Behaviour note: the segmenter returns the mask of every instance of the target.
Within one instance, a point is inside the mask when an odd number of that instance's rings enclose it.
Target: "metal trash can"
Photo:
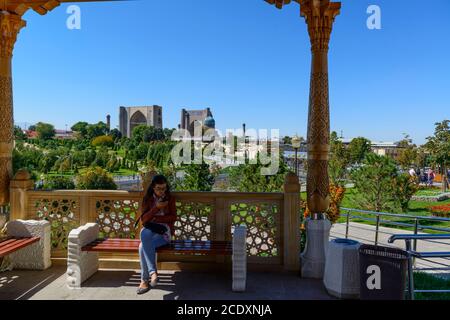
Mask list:
[[[395,248],[370,245],[360,245],[359,252],[360,274],[360,300],[405,300],[405,293],[408,265],[408,253],[403,250]]]

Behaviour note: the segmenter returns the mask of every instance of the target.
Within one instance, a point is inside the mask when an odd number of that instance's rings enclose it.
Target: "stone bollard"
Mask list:
[[[360,243],[356,241],[347,239],[335,239],[329,242],[326,260],[324,276],[323,282],[329,294],[342,299],[358,299],[360,291],[359,257],[359,251]]]

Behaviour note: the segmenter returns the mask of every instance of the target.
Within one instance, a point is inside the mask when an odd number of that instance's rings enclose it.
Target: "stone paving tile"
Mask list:
[[[138,270],[101,270],[85,282],[82,289],[72,290],[66,287],[65,278],[65,267],[56,266],[44,271],[23,271],[17,270],[0,273],[0,277],[4,282],[0,289],[0,299],[66,300],[200,300],[279,300],[299,300],[303,299],[312,300],[324,300],[333,299],[327,294],[321,280],[303,279],[294,274],[282,273],[248,272],[247,291],[243,293],[236,293],[231,291],[231,273],[187,272],[161,271],[159,286],[142,295],[136,295],[136,289],[140,281],[140,275]]]

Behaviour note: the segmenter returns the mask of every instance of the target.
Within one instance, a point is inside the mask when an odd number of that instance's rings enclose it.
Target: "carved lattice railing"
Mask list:
[[[177,200],[176,206],[178,219],[175,224],[175,239],[210,240],[231,240],[234,227],[243,224],[247,226],[247,247],[249,262],[276,264],[283,264],[288,247],[286,243],[291,241],[283,232],[285,222],[289,224],[293,217],[289,215],[286,221],[284,209],[287,203],[289,208],[295,208],[296,195],[290,200],[294,203],[286,202],[288,198],[286,193],[246,193],[224,192],[172,192]],[[10,219],[44,219],[50,221],[52,226],[52,257],[66,257],[67,239],[70,230],[88,222],[97,222],[100,226],[100,237],[139,238],[140,225],[135,229],[135,220],[139,215],[143,196],[142,192],[115,191],[93,191],[75,190],[41,191],[13,189],[12,214]],[[179,257],[184,261],[192,261],[187,257]],[[298,257],[298,251],[294,254]]]

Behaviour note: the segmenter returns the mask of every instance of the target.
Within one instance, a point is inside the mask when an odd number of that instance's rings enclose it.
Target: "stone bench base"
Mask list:
[[[51,227],[50,222],[43,220],[39,221],[31,220],[16,220],[7,222],[5,226],[7,235],[13,237],[37,237],[41,239],[37,242],[32,244],[8,255],[7,258],[13,269],[44,270],[51,267]]]

